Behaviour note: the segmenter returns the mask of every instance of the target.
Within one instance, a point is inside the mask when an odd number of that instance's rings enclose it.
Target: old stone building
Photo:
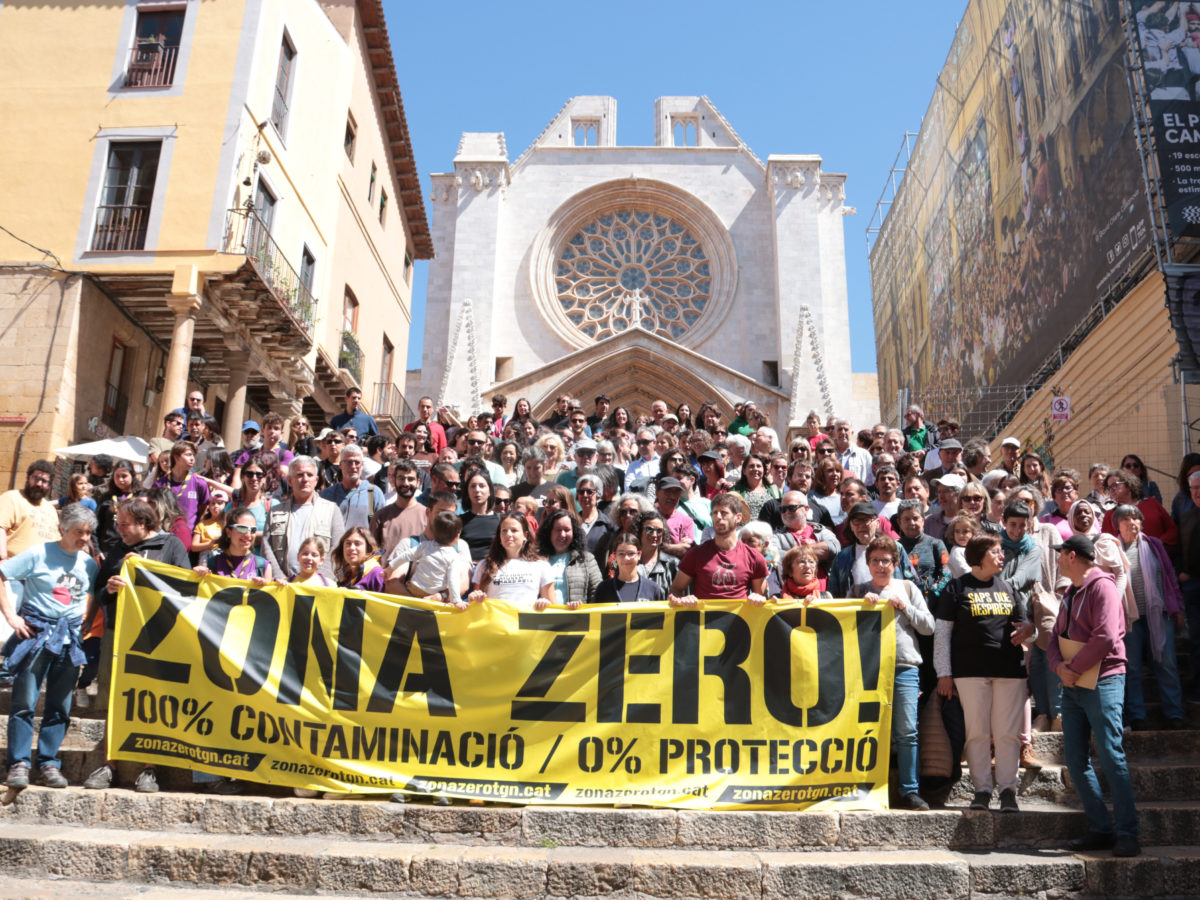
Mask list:
[[[0,382],[6,389],[0,425],[0,479],[55,449],[116,434],[158,436],[164,412],[183,405],[186,392],[198,389],[235,447],[243,421],[274,410],[288,419],[304,410],[316,426],[340,409],[345,388],[358,385],[382,428],[398,431],[406,413],[400,390],[409,330],[413,262],[433,252],[381,0],[183,0],[177,3],[0,4],[0,171],[7,173],[0,207]],[[47,79],[47,34],[56,60],[70,60]]]
[[[857,422],[874,421],[878,414],[874,375],[851,375],[843,232],[845,176],[824,171],[815,155],[756,156],[707,97],[663,97],[654,103],[655,144],[637,147],[618,145],[616,100],[606,96],[580,96],[567,102],[529,149],[511,162],[503,133],[464,133],[451,172],[432,175],[433,238],[438,257],[430,266],[423,368],[409,373],[407,395],[429,394],[463,410],[474,409],[493,390],[530,398],[539,414],[565,389],[588,403],[599,392],[643,411],[656,396],[697,406],[708,399],[728,408],[740,398],[755,397],[779,426],[814,409],[850,415]]]

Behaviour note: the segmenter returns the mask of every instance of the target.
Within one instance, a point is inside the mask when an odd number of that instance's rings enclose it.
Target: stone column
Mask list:
[[[222,434],[226,447],[235,449],[241,446],[241,428],[244,421],[250,354],[245,351],[226,351],[224,356],[229,376]]]
[[[163,393],[160,400],[159,423],[169,410],[185,405],[187,382],[192,351],[195,317],[201,302],[198,294],[168,296],[166,303],[175,315],[172,339],[167,359]]]

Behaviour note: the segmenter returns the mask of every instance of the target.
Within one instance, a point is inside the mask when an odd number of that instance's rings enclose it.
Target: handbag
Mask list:
[[[943,697],[935,691],[924,704],[918,717],[918,734],[919,776],[924,777],[949,778],[953,774],[954,762],[950,739],[943,720]]]

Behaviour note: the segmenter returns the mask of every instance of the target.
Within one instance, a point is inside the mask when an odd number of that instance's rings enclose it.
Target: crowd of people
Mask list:
[[[1092,829],[1073,845],[1137,853],[1137,822],[1122,745],[1122,731],[1150,728],[1142,680],[1152,667],[1166,728],[1185,727],[1184,692],[1175,654],[1176,630],[1186,628],[1194,662],[1200,654],[1200,453],[1185,456],[1169,510],[1139,457],[1052,472],[1016,438],[1004,437],[995,462],[988,441],[962,436],[953,418],[928,424],[917,406],[907,409],[904,427],[855,429],[847,420],[810,413],[801,431],[785,441],[752,400],[737,405],[729,421],[714,402],[695,409],[658,400],[643,414],[596,396],[590,409],[563,393],[546,419],[536,421],[529,400],[493,396],[490,410],[462,419],[422,397],[417,419],[396,437],[383,435],[351,388],[342,413],[315,435],[307,419],[247,421],[235,443],[222,440],[198,393],[167,415],[145,467],[94,456],[61,503],[51,502],[52,463],[32,463],[23,488],[0,495],[0,611],[9,630],[1,676],[13,684],[7,759],[9,787],[65,785],[57,753],[73,704],[105,698],[121,563],[131,554],[215,576],[359,589],[441,601],[459,610],[500,599],[524,609],[662,600],[686,609],[709,600],[817,604],[837,596],[890,605],[895,612],[896,665],[892,716],[895,806],[925,811],[917,741],[919,709],[937,697],[945,730],[969,764],[974,809],[988,809],[998,787],[1000,812],[1017,810],[1018,771],[1040,765],[1032,752],[1033,731],[1063,731],[1069,768]],[[1088,751],[1093,736],[1112,796],[1113,815],[1104,806]],[[33,710],[44,682],[47,701],[35,756],[30,760]],[[111,787],[117,772],[111,760],[86,779],[87,788]],[[235,792],[240,782],[196,773],[209,791]],[[154,767],[145,767],[134,782],[138,791],[158,790]],[[1196,702],[1200,678],[1192,671],[1190,702]]]

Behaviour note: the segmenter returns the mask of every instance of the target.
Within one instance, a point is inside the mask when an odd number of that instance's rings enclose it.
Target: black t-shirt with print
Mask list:
[[[939,607],[937,618],[954,622],[951,646],[951,669],[954,677],[1026,678],[1022,648],[1011,643],[1014,626],[1027,621],[1026,611],[1018,596],[1002,578],[994,577],[989,583],[981,581],[968,572],[950,582]]]

